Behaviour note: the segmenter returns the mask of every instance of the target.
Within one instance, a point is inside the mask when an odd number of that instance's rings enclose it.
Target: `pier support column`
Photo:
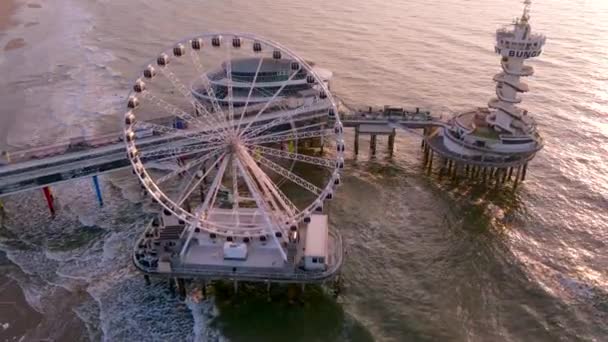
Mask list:
[[[425,140],[428,134],[427,129],[425,126],[423,129],[423,137],[421,143],[421,149],[423,149],[424,148],[426,144],[426,140]]]
[[[528,163],[524,164],[522,171],[521,177],[521,181],[524,181],[526,177],[527,169],[527,164]]]
[[[502,177],[502,173],[503,169],[497,168],[495,172],[495,176],[494,178],[495,184],[495,188],[498,189],[499,185],[501,182]]]
[[[355,129],[354,146],[354,150],[355,156],[357,156],[359,152],[359,126],[356,126]]]
[[[428,172],[430,173],[432,172],[432,168],[434,153],[432,149],[430,151],[429,159]]]
[[[376,155],[376,149],[377,139],[377,135],[373,134],[370,137],[370,143],[371,155],[374,156]]]
[[[168,288],[172,296],[175,296],[175,286],[174,282],[172,278],[168,278]]]
[[[441,166],[440,165],[439,176],[439,180],[441,180],[443,176],[444,172],[446,172],[447,164],[447,158],[440,158]]]
[[[428,162],[428,157],[429,149],[428,145],[423,148],[423,165],[426,166]]]
[[[238,282],[235,278],[233,282],[234,290],[234,294],[237,295],[238,293]]]
[[[179,295],[182,300],[186,298],[186,293],[185,280],[182,278],[176,278],[176,282]]]
[[[267,284],[267,301],[270,302],[271,300],[271,282],[267,280],[266,282]]]
[[[389,154],[392,156],[394,152],[394,145],[396,133],[395,129],[393,129],[392,133],[389,135],[388,140],[388,144]]]
[[[146,274],[147,275],[144,275],[145,284],[147,285],[151,285],[151,283],[150,276]]]
[[[206,299],[207,297],[207,284],[205,280],[203,280],[202,283],[202,287],[201,287],[203,299]]]
[[[0,200],[0,227],[2,227],[5,219],[6,219],[6,214],[7,214],[3,203],[1,199]]]
[[[104,204],[102,195],[99,183],[98,176],[96,175],[95,174],[92,178],[94,187],[98,201],[100,207],[103,207]]]
[[[54,199],[54,198],[51,192],[50,187],[46,186],[44,188],[43,186],[43,191],[49,210],[52,216],[55,216]]]
[[[508,180],[510,181],[512,177],[513,171],[513,167],[510,167],[508,171],[507,181]]]
[[[517,187],[520,180],[520,175],[522,167],[520,164],[517,169],[514,181],[514,186],[513,184],[514,190]]]

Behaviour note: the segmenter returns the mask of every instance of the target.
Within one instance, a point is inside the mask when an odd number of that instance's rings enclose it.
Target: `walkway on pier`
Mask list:
[[[76,147],[68,142],[63,146],[54,146],[50,148],[55,154],[39,158],[34,154],[28,156],[27,151],[15,151],[10,153],[16,157],[11,161],[0,166],[0,196],[32,189],[40,188],[52,184],[88,176],[92,176],[121,169],[130,167],[130,162],[126,155],[125,145],[121,138],[121,133],[97,137],[72,139],[79,142]],[[189,146],[194,146],[193,140],[180,135],[164,134],[138,139],[138,144],[141,152],[153,152],[161,148],[166,150],[171,148],[188,150]],[[289,109],[269,113],[255,120],[254,125],[262,124],[283,117],[292,117],[294,112],[303,116],[318,117],[327,113],[327,103],[320,102],[303,110],[295,109]],[[203,130],[185,130],[184,134],[194,134],[203,133]],[[251,117],[242,119],[241,124],[247,124],[255,119]],[[103,146],[87,145],[87,141],[93,141]],[[44,147],[36,147],[28,150],[38,151],[44,150]],[[204,143],[199,143],[196,148],[203,148]],[[106,141],[101,141],[100,137],[106,137]]]

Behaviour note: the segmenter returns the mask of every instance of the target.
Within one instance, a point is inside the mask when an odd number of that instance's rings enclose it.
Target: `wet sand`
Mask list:
[[[20,340],[20,338],[36,327],[42,319],[42,315],[29,306],[26,300],[22,290],[16,281],[3,275],[7,273],[15,271],[15,268],[6,257],[3,252],[0,252],[0,341],[13,341]]]
[[[2,0],[0,3],[0,31],[3,31],[17,24],[13,16],[17,9],[18,5],[16,1],[12,0]]]
[[[25,40],[22,38],[16,38],[11,40],[5,45],[4,50],[4,51],[8,51],[18,49],[24,47],[26,44]]]

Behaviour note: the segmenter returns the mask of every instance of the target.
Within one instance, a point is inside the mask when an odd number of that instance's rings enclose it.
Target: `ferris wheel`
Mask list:
[[[313,214],[323,211],[324,202],[333,198],[335,189],[340,182],[340,170],[344,165],[343,128],[335,101],[328,89],[328,72],[311,65],[286,47],[267,39],[249,34],[225,33],[207,33],[177,42],[147,64],[135,82],[126,104],[128,108],[124,118],[124,139],[131,164],[143,187],[153,200],[162,206],[166,215],[173,216],[186,227],[183,232],[184,249],[196,234],[208,234],[232,240],[268,239],[274,242],[286,259],[282,244],[303,224],[309,223]]]

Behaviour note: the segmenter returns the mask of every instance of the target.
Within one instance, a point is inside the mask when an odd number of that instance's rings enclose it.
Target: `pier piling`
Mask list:
[[[176,282],[177,288],[180,298],[180,299],[184,300],[186,297],[186,293],[185,280],[182,278],[176,278]]]
[[[270,302],[271,300],[271,282],[267,280],[266,282],[267,284],[267,301]]]
[[[392,156],[394,152],[394,146],[396,133],[394,128],[392,132],[388,137],[388,146],[389,154]]]
[[[355,128],[354,149],[354,153],[356,157],[357,156],[359,152],[359,128],[357,125]]]
[[[370,145],[371,155],[374,156],[376,155],[377,136],[378,135],[373,134],[370,137]]]
[[[174,282],[172,278],[168,278],[168,287],[169,291],[173,297],[174,295],[175,297],[175,286]]]

